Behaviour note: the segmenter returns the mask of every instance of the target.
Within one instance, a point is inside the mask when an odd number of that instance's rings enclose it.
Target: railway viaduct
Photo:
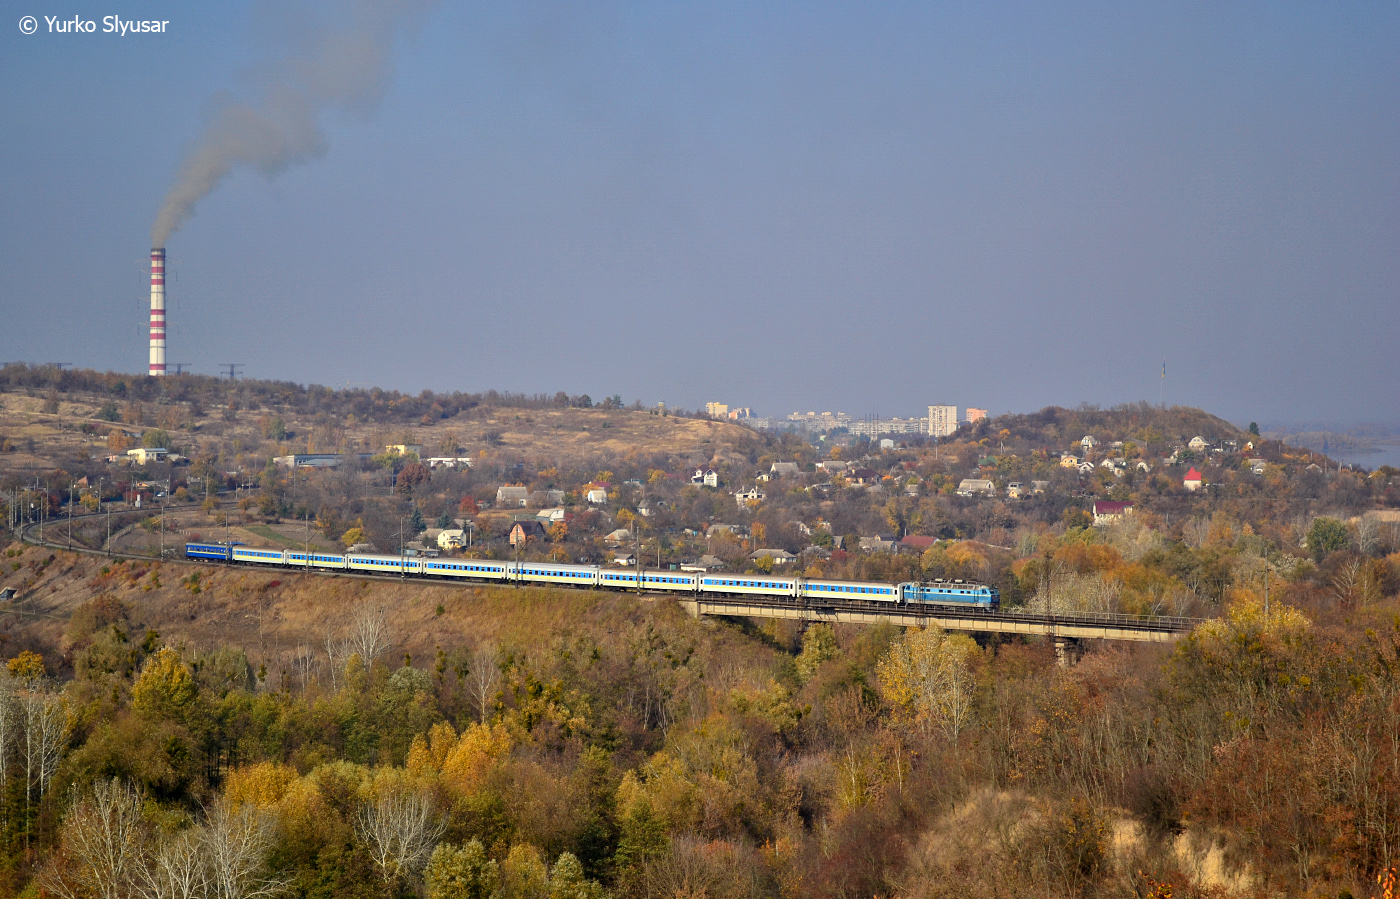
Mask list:
[[[1103,614],[1078,614],[1068,615],[1002,611],[990,612],[971,608],[900,606],[866,600],[844,600],[818,603],[753,597],[696,596],[676,598],[682,608],[694,617],[739,617],[781,619],[815,622],[864,624],[885,623],[903,627],[938,627],[946,630],[988,634],[1042,636],[1053,640],[1062,665],[1071,663],[1078,657],[1083,640],[1101,640],[1170,643],[1189,632],[1204,619],[1174,617]],[[101,550],[82,549],[51,540],[38,540],[31,525],[21,528],[21,537],[27,542],[71,551],[104,554]],[[336,573],[332,576],[383,578],[379,575],[353,575]],[[182,558],[165,560],[185,563]]]

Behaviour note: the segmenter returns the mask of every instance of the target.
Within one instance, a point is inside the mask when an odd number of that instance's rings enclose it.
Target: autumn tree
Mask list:
[[[433,851],[424,874],[428,899],[498,899],[501,893],[501,880],[497,862],[488,857],[480,841],[474,839],[461,846],[454,846],[446,843],[438,845]]]
[[[955,741],[970,721],[975,680],[969,662],[977,650],[976,644],[965,635],[949,635],[937,627],[909,630],[891,646],[889,651],[876,667],[881,692],[902,720],[917,726],[926,736],[933,730],[940,731],[947,739]]]

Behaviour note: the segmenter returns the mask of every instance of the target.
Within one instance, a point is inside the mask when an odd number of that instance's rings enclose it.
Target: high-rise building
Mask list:
[[[956,405],[929,405],[928,410],[928,435],[938,437],[945,437],[951,435],[957,428],[958,422]]]
[[[987,418],[988,410],[968,407],[966,411],[966,421],[969,423],[974,423],[980,420]]]
[[[728,417],[729,408],[727,404],[715,402],[706,402],[705,409],[707,415],[713,418],[724,418]]]

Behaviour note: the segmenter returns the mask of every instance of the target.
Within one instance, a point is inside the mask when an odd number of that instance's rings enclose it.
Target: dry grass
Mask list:
[[[185,416],[182,427],[167,426],[173,445],[190,449],[218,442],[253,455],[278,455],[297,452],[379,452],[388,443],[421,443],[428,455],[451,453],[450,445],[475,458],[526,458],[546,464],[568,465],[629,456],[664,454],[719,463],[745,452],[759,440],[751,430],[731,423],[671,417],[629,410],[476,408],[450,419],[407,427],[350,421],[320,422],[284,411],[240,409],[227,421],[222,407],[205,409],[200,417]],[[103,434],[114,424],[95,418],[106,398],[73,394],[61,402],[57,413],[43,412],[44,397],[12,392],[0,394],[0,433],[17,449],[0,454],[0,474],[32,477],[73,459],[102,458],[108,453],[105,437],[82,434],[78,427],[87,422]],[[263,439],[263,420],[278,414],[293,437],[281,443]],[[147,404],[145,425],[115,425],[136,432],[153,425],[165,407]]]
[[[139,561],[109,563],[101,558],[14,544],[3,559],[0,587],[18,587],[21,600],[0,615],[0,654],[8,659],[24,648],[40,648],[55,671],[54,656],[66,652],[65,632],[68,620],[83,603],[104,594],[125,603],[137,628],[156,630],[167,642],[200,651],[229,646],[243,648],[255,666],[265,663],[270,671],[286,668],[299,650],[323,655],[327,637],[341,638],[349,632],[355,613],[368,604],[386,609],[395,655],[409,653],[421,666],[441,647],[471,646],[486,641],[527,649],[566,633],[644,626],[644,619],[661,617],[680,627],[709,628],[689,620],[674,602],[603,592],[514,587],[434,585],[415,580],[379,581],[284,571]],[[199,573],[197,593],[190,576]]]

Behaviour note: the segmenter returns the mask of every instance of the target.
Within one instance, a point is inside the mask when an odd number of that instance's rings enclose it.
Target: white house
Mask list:
[[[437,534],[436,542],[439,548],[443,550],[457,549],[465,546],[465,532],[461,529],[444,529]]]
[[[696,469],[691,479],[691,483],[697,485],[702,485],[708,487],[718,487],[718,474],[712,469]]]
[[[1091,435],[1086,435],[1081,439],[1080,444],[1084,450],[1091,450],[1099,444],[1099,441]]]
[[[605,504],[608,499],[607,492],[605,488],[595,486],[587,489],[585,495],[586,501],[592,504]]]
[[[473,464],[472,459],[468,457],[431,457],[425,460],[430,469],[443,468],[451,469],[462,468],[470,468]]]
[[[561,507],[555,507],[553,508],[543,509],[536,513],[536,518],[547,525],[565,520],[566,514],[565,510]]]
[[[143,465],[149,462],[155,462],[157,463],[167,461],[170,452],[164,448],[153,448],[139,447],[127,451],[127,455],[137,463]]]
[[[734,494],[738,506],[742,508],[751,503],[761,503],[766,499],[766,495],[755,486],[747,491],[739,491]]]
[[[996,489],[994,482],[990,480],[969,478],[961,480],[957,489],[957,495],[967,497],[976,495],[987,496],[995,495]]]
[[[1192,438],[1188,443],[1190,449],[1197,452],[1203,451],[1206,447],[1207,443],[1203,437],[1198,435]]]

